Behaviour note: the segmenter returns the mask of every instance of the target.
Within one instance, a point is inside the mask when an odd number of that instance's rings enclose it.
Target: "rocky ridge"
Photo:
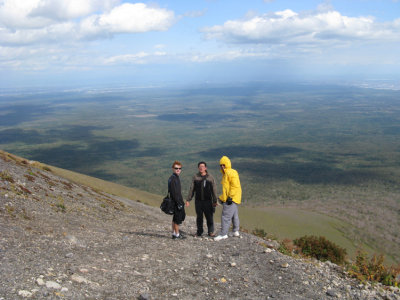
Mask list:
[[[159,209],[147,206],[139,202],[117,197],[59,177],[37,163],[27,161],[0,151],[0,300],[25,298],[40,299],[400,299],[400,291],[395,288],[384,288],[380,285],[364,285],[347,277],[341,268],[333,264],[289,257],[276,251],[273,244],[247,233],[242,233],[240,238],[233,237],[217,242],[207,238],[195,238],[195,219],[189,216],[182,227],[188,238],[184,240],[171,240],[171,217],[163,214]]]

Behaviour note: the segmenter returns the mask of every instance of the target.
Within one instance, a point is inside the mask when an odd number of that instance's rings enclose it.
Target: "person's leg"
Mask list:
[[[203,234],[203,215],[202,202],[200,201],[195,201],[196,218],[197,230],[197,235],[200,236]]]
[[[180,210],[176,210],[173,217],[173,229],[175,234],[173,234],[173,238],[175,239],[176,238],[182,239],[184,238],[180,232],[179,228],[182,223],[185,219],[186,214],[184,209]]]
[[[173,231],[175,236],[178,236],[179,234],[179,225],[174,222],[173,223]]]
[[[171,237],[176,240],[177,239],[181,240],[186,238],[185,236],[181,234],[180,229],[179,231],[180,226],[185,219],[186,214],[184,209],[180,210],[175,212],[173,220],[173,226],[175,234]]]
[[[233,231],[237,236],[238,235],[240,227],[240,224],[238,212],[238,205],[235,203],[234,203],[231,205],[233,209],[232,223],[233,221]],[[237,234],[236,233],[237,231]]]
[[[204,213],[206,218],[207,224],[208,234],[211,235],[214,233],[214,229],[213,214],[213,209],[212,202],[210,201],[205,201],[204,206]]]
[[[231,222],[233,215],[234,210],[233,207],[232,209],[233,205],[228,205],[225,203],[223,203],[223,207],[221,219],[221,231],[219,235],[222,236],[223,236],[227,235]]]
[[[172,222],[172,235],[176,235],[175,228],[175,224],[173,220]]]

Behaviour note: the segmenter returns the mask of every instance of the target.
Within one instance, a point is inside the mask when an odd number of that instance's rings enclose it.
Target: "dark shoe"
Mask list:
[[[202,234],[197,233],[193,236],[195,237],[199,237],[198,238],[202,236]]]
[[[187,238],[183,235],[181,234],[178,236],[173,235],[172,238],[173,239],[185,239]]]
[[[211,237],[215,237],[216,235],[216,234],[212,232],[207,234],[209,235],[207,236]]]

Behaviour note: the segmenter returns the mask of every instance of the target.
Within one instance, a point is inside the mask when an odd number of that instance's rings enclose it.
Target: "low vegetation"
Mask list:
[[[385,285],[389,286],[393,286],[400,287],[400,264],[396,266],[387,267],[384,263],[384,256],[374,254],[370,259],[367,252],[363,250],[359,250],[356,257],[356,260],[349,265],[348,270],[349,274],[363,282],[368,281],[375,282],[379,282]]]
[[[11,183],[14,183],[15,182],[12,176],[6,171],[1,171],[0,174],[0,178],[5,181],[7,181]]]
[[[321,236],[304,236],[295,240],[285,239],[279,242],[278,251],[286,255],[297,255],[308,258],[314,258],[321,261],[329,261],[341,266],[348,271],[351,276],[363,282],[369,282],[380,283],[387,286],[391,286],[400,287],[400,264],[396,266],[393,265],[389,267],[384,263],[384,256],[375,254],[370,259],[367,252],[359,249],[357,253],[355,261],[348,260],[346,250],[338,246],[334,243]],[[262,229],[256,228],[251,233],[266,240],[269,239],[268,234]]]
[[[268,234],[266,233],[264,229],[257,228],[253,230],[252,233],[254,235],[255,235],[264,239],[266,239]]]
[[[284,238],[280,243],[280,247],[279,245],[278,251],[282,253],[283,254],[288,255],[292,255],[294,251],[295,247],[292,240],[287,238]]]
[[[58,203],[57,202],[56,206],[59,212],[60,211],[64,213],[66,212],[66,205],[65,207],[64,203],[60,203],[62,202]]]
[[[346,256],[347,254],[346,250],[338,246],[334,243],[328,240],[322,236],[318,237],[314,236],[305,236],[294,240],[293,242],[294,244],[303,256],[312,257],[322,261],[330,261],[337,264],[342,265],[345,261]]]

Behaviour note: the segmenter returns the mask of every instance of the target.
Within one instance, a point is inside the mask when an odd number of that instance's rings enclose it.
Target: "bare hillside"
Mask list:
[[[240,238],[231,237],[218,243],[206,238],[195,238],[195,219],[189,216],[182,227],[188,238],[184,240],[172,240],[170,235],[171,217],[165,215],[159,210],[129,199],[119,198],[54,175],[50,169],[44,170],[39,163],[32,163],[0,151],[0,274],[0,299],[30,298],[35,299],[281,299],[400,299],[399,289],[385,290],[380,286],[365,286],[352,279],[348,279],[340,268],[333,264],[302,260],[286,256],[266,246],[266,241],[244,232]]]

